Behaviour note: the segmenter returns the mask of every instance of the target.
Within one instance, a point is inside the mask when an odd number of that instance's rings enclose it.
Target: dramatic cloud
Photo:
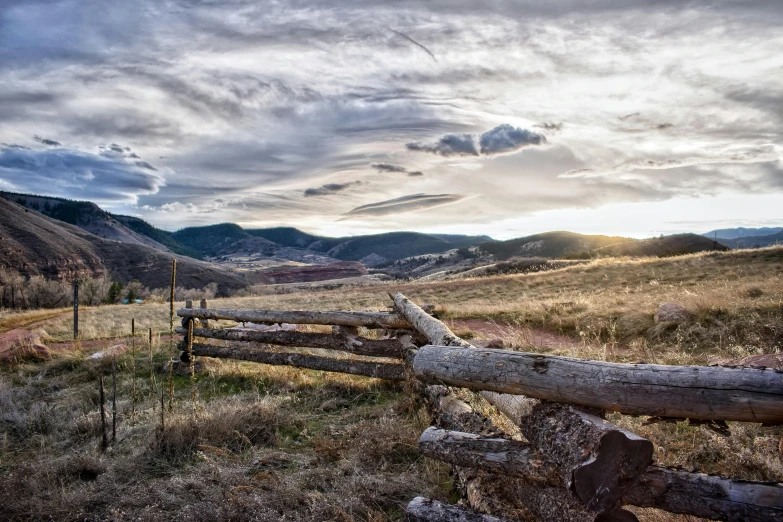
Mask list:
[[[23,192],[48,194],[82,200],[135,202],[139,195],[156,193],[164,184],[163,179],[148,172],[148,168],[139,166],[122,158],[89,153],[81,151],[61,148],[56,149],[36,150],[8,147],[0,149],[0,177],[16,190]]]
[[[386,163],[375,163],[371,166],[379,172],[403,173],[407,173],[411,177],[416,177],[424,175],[422,171],[410,171],[404,167],[397,165]]]
[[[540,216],[550,211],[595,216],[602,205],[661,204],[670,222],[684,223],[699,219],[690,203],[663,207],[664,201],[701,197],[752,198],[783,195],[779,146],[783,141],[783,76],[780,68],[783,16],[780,0],[688,2],[665,0],[521,2],[365,1],[339,0],[266,4],[252,0],[200,1],[4,0],[0,12],[0,141],[0,180],[3,188],[98,200],[110,211],[138,214],[167,229],[232,220],[259,226],[295,224],[315,232],[346,234],[392,229],[435,230],[471,227],[478,233],[517,235],[553,225]],[[476,195],[428,214],[426,222],[407,210],[451,202],[456,194]],[[592,231],[613,232],[629,219],[596,223]],[[739,207],[723,219],[750,219],[748,211]],[[665,227],[654,217],[645,227]],[[347,189],[347,179],[363,182]]]
[[[506,124],[502,124],[480,135],[466,133],[462,134],[447,134],[435,142],[412,142],[405,145],[409,150],[430,152],[444,156],[469,156],[490,155],[513,152],[530,145],[539,145],[547,142],[544,135]]]
[[[62,144],[61,143],[54,140],[43,138],[35,134],[34,139],[34,140],[39,143],[50,146],[59,146]]]
[[[431,208],[450,204],[462,200],[465,196],[457,194],[414,194],[376,203],[364,205],[353,209],[346,213],[346,217],[365,216],[383,216],[409,212]]]
[[[304,191],[304,197],[325,196],[332,195],[356,185],[361,184],[361,181],[353,181],[355,182],[325,184],[318,188],[309,188]]]

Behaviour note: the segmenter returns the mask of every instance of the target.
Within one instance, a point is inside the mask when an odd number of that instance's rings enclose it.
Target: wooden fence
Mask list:
[[[408,520],[440,520],[490,521],[509,512],[545,521],[632,521],[637,519],[624,505],[648,507],[715,520],[783,521],[783,484],[751,482],[654,466],[654,444],[603,419],[604,411],[708,422],[726,429],[725,421],[783,424],[783,372],[770,369],[619,364],[476,347],[453,334],[447,326],[401,294],[392,295],[395,312],[229,310],[191,307],[180,308],[183,362],[199,356],[228,358],[395,380],[409,379],[428,407],[433,423],[418,440],[421,454],[449,463],[470,509],[417,497],[408,505]],[[266,325],[286,323],[333,326],[330,333],[209,327],[209,319]],[[494,406],[499,414],[518,427],[527,442],[506,438],[490,417],[479,412],[481,403]],[[293,350],[269,349],[269,345],[327,349],[335,356],[306,354]],[[357,327],[380,330],[378,338],[362,337]],[[230,341],[230,345],[210,344],[209,340]]]

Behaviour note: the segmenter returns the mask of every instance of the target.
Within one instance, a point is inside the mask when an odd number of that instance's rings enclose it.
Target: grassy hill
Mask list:
[[[16,203],[0,198],[0,267],[16,270],[26,276],[40,275],[52,279],[68,279],[82,274],[99,275],[107,274],[113,279],[126,283],[134,279],[151,288],[161,288],[170,285],[171,258],[177,258],[177,285],[188,288],[200,288],[211,282],[218,283],[218,291],[224,293],[247,286],[245,281],[237,275],[217,268],[211,264],[185,257],[162,252],[146,245],[125,243],[101,238],[87,232],[76,226],[56,220]]]
[[[729,249],[725,246],[706,237],[695,234],[677,234],[663,237],[634,241],[629,241],[596,249],[592,253],[594,257],[611,256],[642,256],[665,257],[709,251],[725,251]]]
[[[238,225],[231,223],[223,223],[209,226],[190,227],[179,230],[171,235],[174,240],[207,256],[211,257],[234,252],[240,249],[251,249],[269,255],[274,253],[276,245],[270,241],[250,234]]]
[[[558,231],[544,233],[503,241],[483,243],[480,246],[481,250],[495,255],[498,260],[504,260],[514,257],[573,258],[590,257],[589,252],[602,247],[633,240],[629,238],[598,235],[585,235],[569,232]]]

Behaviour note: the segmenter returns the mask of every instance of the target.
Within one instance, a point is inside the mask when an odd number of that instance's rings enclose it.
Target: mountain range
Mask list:
[[[315,235],[290,227],[246,229],[232,223],[186,228],[173,232],[164,231],[137,217],[111,214],[93,203],[46,196],[0,192],[0,266],[14,268],[27,275],[66,278],[79,273],[107,273],[121,282],[136,279],[153,289],[168,285],[171,257],[178,259],[178,281],[184,286],[195,289],[215,280],[222,294],[258,282],[296,279],[297,267],[302,267],[308,281],[366,273],[363,267],[401,267],[421,264],[420,256],[459,252],[455,258],[463,264],[471,259],[503,261],[513,257],[529,257],[579,259],[607,256],[666,256],[711,250],[770,244],[783,240],[783,231],[755,236],[740,235],[754,229],[727,229],[703,235],[681,234],[644,240],[616,236],[586,235],[563,231],[542,233],[498,242],[485,235],[426,234],[415,232],[393,232],[361,236],[329,237]],[[714,233],[739,236],[714,241]],[[756,233],[776,229],[755,229]],[[405,259],[418,259],[409,264]]]

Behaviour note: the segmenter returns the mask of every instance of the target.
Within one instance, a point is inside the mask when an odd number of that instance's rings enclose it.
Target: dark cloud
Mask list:
[[[152,165],[145,161],[135,161],[134,163],[135,165],[148,170],[157,171],[158,169],[152,166]]]
[[[406,148],[410,150],[428,152],[438,154],[444,156],[480,156],[479,152],[480,148],[478,136],[474,134],[447,134],[435,142],[411,142],[406,144]]]
[[[0,153],[0,177],[20,191],[35,193],[45,192],[52,195],[77,199],[86,199],[100,201],[133,201],[139,195],[157,192],[164,183],[160,177],[121,157],[113,157],[62,148],[39,150],[8,148],[1,148]]]
[[[438,154],[444,156],[468,156],[491,155],[512,152],[531,145],[540,145],[546,143],[545,135],[506,124],[502,124],[480,135],[467,133],[459,134],[447,134],[435,142],[412,142],[405,145],[409,150],[422,151]]]
[[[397,165],[385,163],[373,163],[372,166],[375,169],[380,172],[391,172],[402,173],[407,172],[407,168]]]
[[[542,122],[537,124],[533,125],[533,127],[540,128],[546,131],[550,131],[555,132],[562,130],[563,126],[563,123],[555,122]]]
[[[35,135],[33,139],[39,143],[50,146],[59,146],[62,144],[61,143],[54,140],[43,138],[37,135]]]
[[[414,194],[393,199],[365,205],[355,208],[345,214],[346,218],[357,216],[381,216],[421,210],[454,203],[467,197],[459,194]]]
[[[421,171],[410,171],[406,168],[398,165],[386,163],[373,163],[371,166],[379,172],[403,173],[407,173],[408,176],[415,177],[422,176],[425,174]]]
[[[353,186],[361,184],[361,181],[355,181],[353,182],[325,184],[318,188],[309,188],[304,191],[304,197],[326,196],[335,194]]]
[[[530,145],[540,145],[546,142],[546,138],[541,134],[512,126],[507,124],[503,124],[491,130],[486,132],[480,136],[481,154],[487,155],[511,152]]]

